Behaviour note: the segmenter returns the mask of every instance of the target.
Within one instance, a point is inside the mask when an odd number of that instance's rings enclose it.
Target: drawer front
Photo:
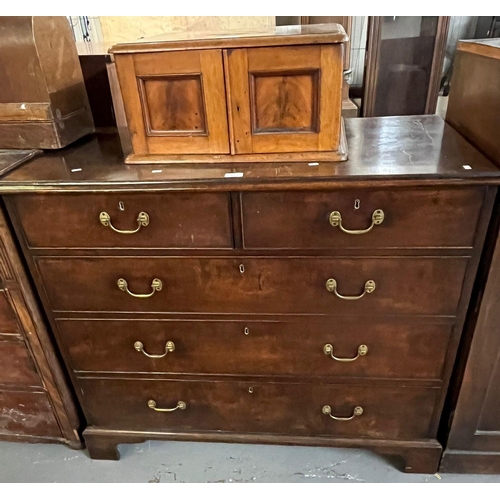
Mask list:
[[[0,341],[0,384],[4,383],[31,386],[40,386],[40,381],[30,355],[24,343],[20,341]]]
[[[36,393],[0,390],[0,436],[5,435],[20,435],[51,437],[62,437],[51,406],[45,393]]]
[[[472,247],[484,194],[484,188],[463,189],[413,190],[352,190],[325,192],[250,192],[241,194],[244,246],[249,249],[268,248],[282,249],[375,248],[463,247]],[[383,211],[383,221],[372,225],[373,215],[376,210]],[[341,229],[350,230],[365,230],[364,234],[348,234]],[[332,216],[333,227],[330,221],[333,211],[341,215]]]
[[[17,319],[11,304],[7,295],[4,290],[0,290],[0,338],[2,334],[15,334],[19,335],[20,331]]]
[[[133,248],[233,248],[232,239],[229,202],[229,195],[222,193],[203,193],[191,194],[177,193],[143,194],[110,193],[106,194],[37,195],[23,195],[13,197],[16,208],[29,246],[33,248],[39,247],[84,248],[114,247]],[[115,231],[113,227],[120,231],[138,231],[131,234],[125,234]],[[104,212],[109,215],[109,220],[103,215],[104,226],[99,215]],[[144,223],[139,223],[138,218],[141,213],[148,214],[141,219]]]
[[[198,313],[312,313],[335,314],[427,314],[454,315],[457,307],[468,259],[464,258],[284,258],[171,258],[157,257],[113,258],[95,257],[75,258],[39,257],[37,262],[52,308],[56,311],[81,311]],[[326,289],[328,279],[336,279],[336,293],[348,297],[364,295],[358,300],[347,300]],[[128,293],[153,295],[148,298],[136,298]],[[372,279],[376,287],[372,293],[365,293],[369,288]]]
[[[76,371],[115,372],[227,374],[252,375],[280,375],[440,379],[449,340],[451,325],[417,325],[368,322],[364,324],[344,319],[335,322],[219,321],[118,320],[58,320],[58,327],[69,353],[73,367]],[[164,357],[151,358],[145,354]]]
[[[80,379],[84,395],[84,404],[90,424],[108,429],[149,430],[205,430],[243,432],[265,432],[281,434],[355,436],[387,439],[428,438],[429,426],[438,390],[427,388],[370,387],[364,386],[207,381],[180,381],[97,379]],[[363,413],[348,421],[336,421],[322,411],[324,406],[330,406],[332,415],[339,417],[350,417],[357,406],[363,408]],[[155,401],[157,409],[171,409],[184,401],[186,408],[167,413],[155,411],[148,406],[150,400]]]

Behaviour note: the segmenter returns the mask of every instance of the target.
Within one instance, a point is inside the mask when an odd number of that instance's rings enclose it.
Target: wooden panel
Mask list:
[[[20,334],[19,326],[14,312],[5,291],[0,290],[0,334]]]
[[[178,193],[147,194],[107,193],[108,194],[68,195],[25,195],[14,198],[29,247],[80,247],[84,248],[99,247],[132,247],[215,248],[232,248],[232,239],[230,222],[229,196],[224,193],[200,193],[195,195]],[[98,216],[104,211],[110,215],[112,225],[121,230],[138,228],[137,218],[139,213],[146,212],[149,216],[149,225],[143,226],[136,234],[120,234],[101,224]],[[121,201],[123,210],[119,209]]]
[[[47,438],[54,437],[61,437],[61,433],[57,424],[53,411],[45,393],[15,392],[0,390],[0,429],[0,437],[7,436],[16,436],[20,434],[31,436],[39,436]]]
[[[227,52],[230,109],[234,150],[236,154],[323,151],[336,150],[339,146],[342,74],[342,47],[338,45],[242,49]]]
[[[118,77],[123,95],[125,108],[135,154],[221,154],[229,152],[229,145],[222,52],[218,50],[137,54],[132,56],[119,54],[115,58]]]
[[[141,92],[142,104],[146,118],[146,135],[168,135],[174,133],[207,134],[203,101],[201,75],[194,76],[162,77],[154,77],[139,79]]]
[[[20,341],[4,341],[0,340],[0,384],[14,384],[30,386],[40,386],[41,383],[32,360],[24,342]]]
[[[191,373],[222,374],[369,377],[424,379],[440,379],[449,340],[451,325],[413,325],[406,323],[364,323],[342,318],[334,322],[311,321],[307,322],[235,321],[97,320],[58,320],[58,329],[70,355],[73,368],[78,371]],[[326,355],[323,350],[326,344],[332,344],[336,357],[353,358],[358,354],[358,346],[366,344],[369,352],[352,362],[339,362]],[[166,343],[172,341],[176,349],[160,359],[149,358],[134,348],[136,341],[141,341],[146,352],[150,354],[164,354]]]
[[[360,436],[382,438],[429,438],[428,431],[437,391],[433,389],[415,388],[380,388],[344,385],[296,384],[247,382],[230,382],[88,379],[80,379],[90,424],[108,429],[153,430],[221,430],[237,432],[265,432],[300,435]],[[324,405],[330,405],[334,415],[347,417],[351,415],[355,406],[362,406],[364,413],[350,421],[335,421],[321,411]],[[150,399],[155,400],[159,408],[174,408],[179,400],[186,403],[186,409],[168,413],[155,412],[147,406]]]
[[[483,188],[470,189],[408,190],[350,190],[327,192],[250,192],[241,194],[244,243],[245,248],[388,248],[421,247],[473,247],[476,229],[485,192]],[[375,210],[384,210],[384,221],[369,232],[361,235],[346,234],[337,226],[333,228],[329,222],[329,216],[333,210],[341,213],[343,227],[352,230],[369,228],[372,223],[372,215]]]
[[[378,314],[422,314],[455,315],[468,258],[412,258],[250,258],[166,258],[160,257],[72,258],[40,257],[36,259],[52,309],[58,311],[192,312],[215,313],[269,313]],[[348,296],[360,296],[368,280],[375,280],[377,289],[359,300],[343,300],[327,290],[325,284],[332,277],[338,282],[338,293]],[[151,292],[153,279],[162,280],[163,288],[146,300],[133,297],[118,288],[118,279],[125,279],[132,293],[146,294]]]

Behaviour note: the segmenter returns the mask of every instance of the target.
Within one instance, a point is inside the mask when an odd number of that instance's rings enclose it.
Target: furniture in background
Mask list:
[[[470,307],[458,364],[455,371],[443,423],[443,440],[446,444],[441,465],[442,472],[491,473],[500,473],[500,234],[500,201],[497,200],[477,283],[475,293]],[[499,141],[500,119],[500,38],[459,42],[451,85],[446,120],[500,168],[500,145]],[[470,164],[473,170],[476,165]]]
[[[71,28],[65,17],[34,16],[14,17],[0,17],[0,149],[54,149],[61,148],[94,131],[92,116],[85,89]]]
[[[437,116],[349,119],[345,120],[352,154],[347,162],[289,162],[203,165],[124,165],[117,136],[97,135],[61,151],[46,153],[2,177],[0,189],[88,423],[83,436],[92,458],[118,459],[117,445],[155,439],[361,447],[402,458],[407,472],[436,473],[442,449],[435,438],[500,174],[499,170]]]
[[[0,206],[0,440],[39,442],[61,442],[76,448],[82,447],[78,431],[80,425],[72,394],[60,364],[59,356],[49,332],[46,327],[28,277],[18,254],[18,249],[2,207]],[[0,155],[0,166],[4,166],[6,155]],[[9,155],[10,161],[19,162],[15,155]],[[33,156],[25,153],[22,155],[25,159]]]
[[[288,26],[248,33],[183,33],[114,45],[110,50],[115,62],[134,153],[127,157],[126,163],[204,162],[295,161],[345,161],[347,154],[341,117],[343,71],[342,44],[346,39],[345,31],[337,23],[306,26]]]
[[[431,114],[435,113],[440,84],[445,51],[449,17],[437,16],[383,16],[385,17],[369,17],[366,65],[364,76],[364,93],[362,103],[362,116],[377,116]]]

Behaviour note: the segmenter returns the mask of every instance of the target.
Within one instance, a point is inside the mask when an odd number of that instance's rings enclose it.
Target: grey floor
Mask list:
[[[383,458],[364,450],[280,446],[171,442],[151,442],[141,444],[120,446],[121,460],[117,462],[90,460],[84,450],[72,450],[63,445],[27,444],[0,442],[0,482],[127,482],[152,483],[175,482],[184,483],[203,482],[223,483],[282,482],[336,482],[351,483],[374,482],[427,482],[431,483],[454,482],[500,482],[500,476],[486,475],[460,475],[444,474],[440,476],[404,474]]]

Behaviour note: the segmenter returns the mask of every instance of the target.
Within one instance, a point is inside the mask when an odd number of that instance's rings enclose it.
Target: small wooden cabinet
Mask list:
[[[109,50],[114,56],[134,153],[126,159],[130,163],[186,161],[193,162],[239,161],[346,160],[346,148],[341,121],[343,54],[342,42],[348,39],[342,27],[336,24],[277,27],[270,32],[228,34],[219,36],[212,34],[193,35],[189,40],[173,38],[115,45]]]

